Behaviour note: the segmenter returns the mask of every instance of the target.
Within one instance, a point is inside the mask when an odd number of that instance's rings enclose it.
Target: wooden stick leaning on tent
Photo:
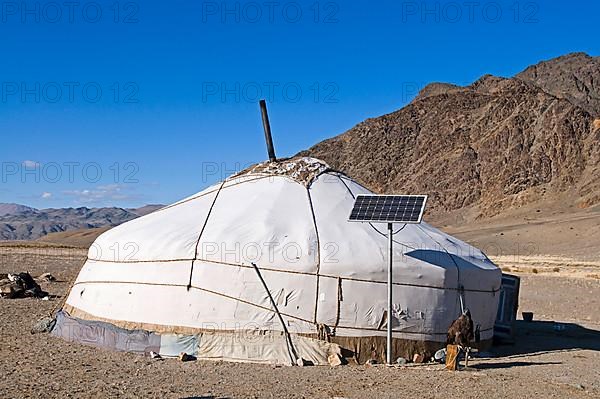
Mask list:
[[[284,320],[282,316],[279,311],[275,301],[271,294],[265,281],[262,276],[258,267],[255,263],[251,263],[255,270],[270,300],[272,306],[280,321],[285,335],[288,348],[288,352],[290,356],[291,360],[291,365],[296,365],[300,359],[297,354],[292,342],[291,336],[287,328]]]

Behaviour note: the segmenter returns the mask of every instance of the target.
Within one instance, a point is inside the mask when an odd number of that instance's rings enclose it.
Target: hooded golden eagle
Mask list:
[[[453,322],[450,327],[447,334],[447,345],[458,345],[466,348],[471,346],[471,343],[475,338],[474,326],[470,311],[467,308],[460,317]]]

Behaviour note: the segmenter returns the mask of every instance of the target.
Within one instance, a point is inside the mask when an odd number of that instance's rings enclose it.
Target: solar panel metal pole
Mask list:
[[[387,325],[387,334],[386,361],[391,366],[393,357],[392,327],[393,295],[393,223],[416,224],[421,223],[424,210],[427,199],[427,195],[389,195],[361,194],[356,197],[355,202],[348,220],[352,222],[375,223],[387,223],[388,227],[388,282]]]
[[[388,289],[387,324],[387,364],[390,365],[392,364],[392,311],[393,291],[392,293],[393,273],[392,269],[393,267],[393,223],[388,223],[389,240],[388,267]]]

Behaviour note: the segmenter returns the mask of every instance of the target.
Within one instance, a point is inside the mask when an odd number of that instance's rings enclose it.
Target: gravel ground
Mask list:
[[[60,303],[61,297],[46,301],[30,299],[0,301],[0,397],[136,397],[275,398],[391,397],[448,398],[514,398],[533,397],[556,398],[583,398],[600,397],[600,330],[600,318],[597,311],[600,300],[600,281],[592,279],[572,279],[556,276],[531,275],[522,275],[521,310],[534,312],[537,323],[519,323],[518,344],[496,347],[494,358],[472,360],[471,369],[463,372],[447,372],[439,364],[391,369],[385,366],[299,367],[284,367],[199,361],[182,363],[175,359],[151,360],[134,354],[113,352],[65,342],[45,334],[31,335],[29,331],[33,322],[52,311]],[[27,270],[35,276],[44,272],[52,272],[60,281],[42,285],[45,290],[63,297],[84,260],[84,252],[65,249],[0,247],[0,273]],[[553,320],[568,322],[563,331],[555,332]]]

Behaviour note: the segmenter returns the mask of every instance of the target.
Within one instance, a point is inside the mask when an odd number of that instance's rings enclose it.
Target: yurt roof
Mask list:
[[[244,176],[261,175],[284,176],[288,177],[308,187],[320,175],[332,170],[328,164],[321,160],[309,157],[296,157],[277,160],[276,162],[267,161],[254,165],[229,178],[234,179]]]

